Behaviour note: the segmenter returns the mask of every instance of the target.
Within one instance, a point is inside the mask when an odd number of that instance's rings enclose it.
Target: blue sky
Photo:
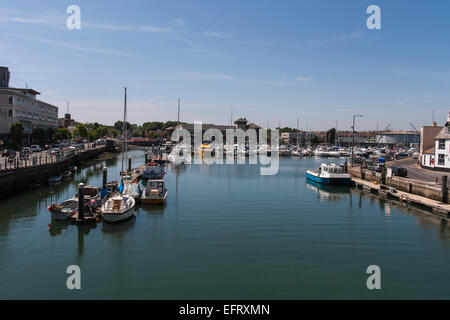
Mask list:
[[[358,120],[359,129],[384,129],[389,123],[395,129],[410,129],[410,121],[418,127],[431,124],[433,109],[440,124],[445,121],[450,107],[450,2],[445,0],[428,1],[364,1],[360,0],[330,1],[313,0],[279,1],[210,1],[41,1],[16,0],[0,2],[0,64],[10,68],[12,85],[32,87],[42,93],[41,99],[59,106],[61,117],[69,100],[73,117],[77,120],[111,124],[122,117],[123,86],[128,86],[129,120],[135,122],[176,120],[177,98],[182,98],[181,120],[223,124],[229,123],[231,107],[235,118],[242,116],[263,126],[295,126],[299,117],[301,128],[319,130],[332,128],[338,120],[339,129],[350,129],[352,114],[363,114],[364,118]],[[66,7],[76,3],[81,9],[81,30],[67,30],[66,25]],[[372,4],[380,5],[382,17],[382,30],[368,30],[366,8]]]

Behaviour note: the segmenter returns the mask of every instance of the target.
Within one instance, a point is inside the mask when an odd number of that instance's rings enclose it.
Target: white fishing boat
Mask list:
[[[351,174],[345,173],[343,166],[338,166],[334,164],[322,164],[318,170],[306,170],[306,179],[314,181],[319,183],[328,184],[333,184],[346,185],[350,183],[351,179]]]
[[[128,219],[136,215],[136,211],[134,210],[135,206],[135,199],[129,195],[117,194],[106,201],[102,208],[102,216],[105,221],[113,223],[123,221]]]

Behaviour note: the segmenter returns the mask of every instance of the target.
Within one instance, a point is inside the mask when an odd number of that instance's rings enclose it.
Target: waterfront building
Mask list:
[[[246,131],[249,129],[255,129],[256,131],[257,137],[259,137],[259,131],[258,131],[261,127],[254,123],[248,123],[247,118],[240,118],[234,121],[234,125],[224,125],[206,124],[202,123],[202,135],[209,129],[215,129],[219,130],[222,134],[225,142],[226,142],[226,129],[230,129],[234,130],[239,129]],[[194,133],[194,124],[183,123],[178,124],[180,125],[167,128],[170,137],[174,129],[186,129],[193,137]]]
[[[36,96],[40,94],[38,91],[28,88],[17,88],[9,87],[9,73],[8,69],[0,66],[0,135],[7,135],[11,124],[20,120],[24,127],[24,133],[30,135],[35,128],[49,129],[58,127],[58,107],[37,99]]]
[[[421,134],[421,139],[423,146],[421,146],[421,152],[419,160],[422,167],[439,171],[450,171],[450,111],[447,120],[447,121],[443,127],[439,127],[435,125],[430,127],[422,127]]]
[[[348,147],[352,145],[353,141],[353,136],[355,145],[371,145],[375,144],[376,138],[376,132],[372,131],[359,131],[354,133],[354,136],[352,131],[339,131],[337,136],[336,139],[337,139],[336,144],[342,146],[346,146]]]
[[[399,145],[410,146],[414,144],[418,145],[420,142],[420,133],[411,131],[387,131],[381,132],[376,134],[375,142],[380,145],[391,146],[395,146]]]
[[[285,132],[281,133],[280,138],[280,142],[285,145],[304,145],[309,144],[312,137],[316,135],[310,132],[301,131],[297,132]]]

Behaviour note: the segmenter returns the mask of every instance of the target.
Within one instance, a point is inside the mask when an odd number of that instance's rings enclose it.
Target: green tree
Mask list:
[[[313,145],[317,145],[319,142],[319,138],[316,136],[312,136],[310,140],[310,143]]]
[[[333,145],[334,143],[335,145],[336,135],[336,130],[337,129],[333,128],[329,130],[328,130],[326,134],[326,139],[329,143]]]
[[[50,140],[46,130],[45,130],[41,128],[37,128],[33,130],[32,135],[32,141],[37,144],[47,144]]]
[[[115,129],[120,131],[121,133],[123,130],[123,121],[117,121],[114,125],[114,127]],[[127,122],[126,125],[126,129],[129,130],[131,126],[129,122]]]
[[[75,130],[73,132],[73,136],[81,138],[86,139],[90,136],[89,135],[88,129],[86,125],[81,123],[77,123],[76,126]]]
[[[69,139],[69,132],[67,128],[57,128],[54,132],[54,136],[55,140],[65,140]]]
[[[24,133],[24,129],[23,124],[19,121],[15,122],[10,125],[10,130],[9,137],[10,143],[13,148],[17,150],[21,148],[20,147],[23,141],[26,137]]]

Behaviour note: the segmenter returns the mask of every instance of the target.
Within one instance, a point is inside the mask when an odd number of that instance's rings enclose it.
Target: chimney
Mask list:
[[[450,122],[450,112],[448,112],[447,122]]]
[[[435,121],[433,121],[432,124],[433,127],[437,127],[437,122]]]

